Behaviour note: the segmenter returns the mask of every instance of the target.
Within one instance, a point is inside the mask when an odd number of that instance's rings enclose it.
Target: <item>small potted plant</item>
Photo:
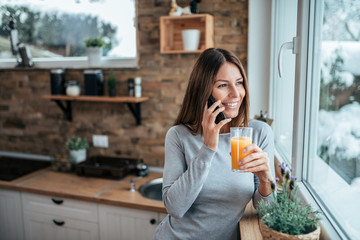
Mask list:
[[[271,181],[271,186],[273,193],[273,201],[271,202],[260,201],[256,208],[260,218],[260,228],[264,239],[319,239],[320,234],[319,219],[320,211],[313,211],[310,205],[301,202],[297,194],[298,188],[296,185],[296,178],[291,175],[292,169],[289,168],[287,164],[283,163],[278,166],[281,167],[281,174],[282,178],[281,185],[276,193],[276,183]]]
[[[66,143],[66,147],[69,151],[70,158],[74,160],[75,164],[76,163],[87,160],[86,159],[86,151],[89,146],[86,138],[76,137],[78,136],[72,136]]]
[[[105,46],[105,42],[104,42],[103,38],[99,37],[91,38],[91,37],[84,40],[85,42],[87,53],[88,58],[89,66],[100,66],[101,64],[102,51],[104,46]]]
[[[112,68],[109,73],[108,82],[108,86],[109,96],[113,97],[116,96],[116,79]]]

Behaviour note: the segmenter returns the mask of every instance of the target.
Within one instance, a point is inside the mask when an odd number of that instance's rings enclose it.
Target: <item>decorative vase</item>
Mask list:
[[[318,240],[320,236],[320,227],[318,224],[318,227],[312,232],[306,234],[298,235],[291,235],[279,232],[272,229],[267,226],[263,221],[263,219],[260,219],[259,222],[260,227],[262,236],[264,240],[268,240],[266,239],[273,240]]]
[[[81,149],[79,150],[69,150],[69,154],[71,159],[73,159],[75,163],[78,163],[86,160],[86,149]]]
[[[87,47],[87,49],[88,63],[90,67],[97,67],[101,66],[101,59],[103,50],[102,47]]]

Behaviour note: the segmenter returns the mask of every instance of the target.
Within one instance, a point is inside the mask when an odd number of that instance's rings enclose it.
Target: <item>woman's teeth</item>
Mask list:
[[[223,103],[223,105],[227,106],[234,107],[238,104],[236,103]]]

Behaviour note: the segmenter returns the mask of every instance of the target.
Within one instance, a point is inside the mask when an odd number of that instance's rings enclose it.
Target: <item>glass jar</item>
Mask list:
[[[71,96],[79,96],[80,94],[80,86],[79,82],[75,81],[68,81],[66,85],[66,95]]]

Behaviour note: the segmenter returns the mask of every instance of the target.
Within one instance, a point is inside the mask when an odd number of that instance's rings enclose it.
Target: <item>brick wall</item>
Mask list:
[[[138,0],[139,62],[139,69],[114,69],[117,82],[117,95],[127,95],[127,79],[136,76],[141,76],[143,83],[143,95],[150,97],[150,100],[142,104],[142,126],[136,126],[135,121],[125,103],[73,102],[73,121],[69,122],[63,119],[63,114],[54,102],[39,98],[50,93],[50,77],[48,69],[0,69],[0,151],[8,151],[47,155],[66,154],[65,143],[68,138],[73,135],[84,136],[91,142],[93,134],[109,135],[109,148],[105,149],[90,147],[87,155],[111,155],[141,157],[151,166],[163,166],[164,156],[164,138],[168,128],[173,124],[183,97],[189,75],[198,54],[160,54],[159,31],[159,16],[167,15],[170,9],[170,0]],[[221,47],[235,52],[246,67],[247,51],[248,9],[248,1],[236,0],[203,0],[198,6],[200,13],[208,13],[214,16],[214,33],[215,47]],[[82,69],[66,69],[66,79],[83,80]],[[108,69],[104,69],[105,79],[108,74]],[[187,1],[177,1],[183,4]]]

